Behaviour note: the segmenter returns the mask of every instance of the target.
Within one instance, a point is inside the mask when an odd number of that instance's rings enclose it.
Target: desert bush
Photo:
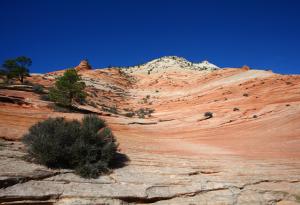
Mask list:
[[[5,145],[2,141],[1,139],[0,142],[0,150],[2,150],[5,146]]]
[[[97,108],[97,104],[93,101],[90,101],[88,104],[93,107],[96,108]]]
[[[151,116],[151,115],[154,111],[154,109],[146,108],[141,108],[136,111],[136,115],[140,118],[145,118],[146,115]]]
[[[144,104],[148,103],[149,98],[150,100],[150,95],[145,96],[147,97],[142,98],[142,103],[146,103]]]
[[[239,108],[235,107],[234,109],[233,107],[233,111],[239,111]]]
[[[66,107],[61,105],[55,104],[51,105],[48,106],[51,108],[56,112],[60,112],[67,113],[74,112],[70,107]]]
[[[133,112],[133,109],[131,108],[124,108],[124,111],[129,112]]]
[[[44,87],[42,85],[36,84],[35,86],[34,84],[32,88],[35,93],[43,93],[44,91]]]
[[[75,169],[76,173],[83,177],[90,178],[96,177],[100,174],[109,171],[109,164],[113,159],[117,151],[117,143],[110,129],[106,127],[105,121],[94,115],[86,115],[81,122],[76,120],[68,121],[63,118],[50,118],[34,125],[29,129],[29,133],[24,136],[23,141],[27,146],[27,150],[30,157],[34,158],[38,162],[49,167],[56,168],[68,168]]]
[[[213,117],[213,113],[211,112],[205,112],[204,115],[204,117],[208,119]]]
[[[248,93],[244,93],[243,95],[244,97],[248,97],[250,95]]]
[[[114,114],[118,114],[119,112],[117,107],[115,106],[111,107],[102,107],[102,110],[106,112],[109,112]]]
[[[49,95],[48,94],[44,94],[40,96],[40,99],[46,101],[51,101]]]
[[[136,114],[133,112],[129,112],[124,114],[126,115],[124,116],[128,117],[132,117]]]

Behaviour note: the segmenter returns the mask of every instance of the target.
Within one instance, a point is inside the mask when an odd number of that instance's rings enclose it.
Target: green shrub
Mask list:
[[[136,115],[140,118],[145,118],[145,117],[147,114],[149,118],[154,111],[154,109],[148,108],[140,108],[140,109],[136,111]]]
[[[0,150],[4,149],[2,148],[5,147],[5,145],[2,141],[1,139],[0,142]]]
[[[75,101],[82,104],[84,102],[87,95],[85,91],[84,90],[86,86],[84,82],[82,82],[82,80],[75,69],[69,69],[67,70],[66,70],[63,76],[57,78],[56,82],[54,87],[50,89],[50,91],[49,96],[52,101],[60,105],[67,106],[71,107]]]
[[[239,111],[239,108],[235,107],[234,109],[233,107],[233,111]]]
[[[213,113],[211,112],[205,112],[204,115],[204,117],[208,119],[213,117]]]
[[[46,101],[51,101],[49,95],[47,94],[42,94],[40,97],[41,100]]]
[[[117,107],[115,106],[111,107],[102,107],[102,110],[106,112],[109,112],[114,114],[118,114],[119,112]]]
[[[68,121],[63,118],[50,118],[34,125],[29,129],[29,133],[24,136],[23,141],[26,144],[29,155],[34,158],[40,163],[49,167],[60,168],[68,168],[75,169],[75,172],[81,176],[87,178],[96,177],[100,174],[109,171],[109,165],[116,155],[117,149],[117,144],[115,138],[110,129],[106,127],[106,122],[95,115],[86,115],[81,122],[76,120]]]
[[[70,108],[71,107],[66,107],[61,105],[53,104],[54,105],[49,105],[49,107],[53,109],[55,112],[70,113],[71,113],[75,111]]]
[[[129,112],[124,114],[126,115],[124,116],[128,117],[132,117],[136,114],[133,112]]]
[[[32,88],[35,93],[44,93],[44,89],[42,85],[40,85],[36,84],[35,86],[34,84]]]
[[[97,104],[93,101],[90,101],[88,104],[93,107],[96,108],[97,108]]]

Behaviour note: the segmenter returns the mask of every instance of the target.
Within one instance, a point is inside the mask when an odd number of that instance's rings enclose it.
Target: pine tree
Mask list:
[[[75,69],[69,69],[67,70],[66,70],[63,76],[57,78],[55,85],[50,91],[49,95],[50,99],[51,100],[63,106],[68,106],[68,107],[72,106],[74,102],[80,102],[84,101],[86,97],[86,93],[84,91],[85,87],[85,83],[81,81],[81,77],[80,77]]]

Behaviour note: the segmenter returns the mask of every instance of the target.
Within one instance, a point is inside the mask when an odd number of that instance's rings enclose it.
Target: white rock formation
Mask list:
[[[130,72],[134,72],[147,74],[164,72],[167,70],[180,70],[184,69],[193,70],[201,70],[199,71],[205,70],[210,71],[218,69],[219,67],[206,61],[204,61],[200,63],[193,63],[189,61],[184,58],[175,56],[166,56],[164,57],[158,58],[144,64],[132,67],[130,67],[125,71]]]
[[[193,65],[200,70],[214,70],[219,69],[219,67],[205,60],[205,61],[200,62],[202,63],[194,63]]]

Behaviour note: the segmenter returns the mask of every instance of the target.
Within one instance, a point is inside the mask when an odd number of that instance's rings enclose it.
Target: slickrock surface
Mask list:
[[[280,75],[267,71],[243,69],[192,69],[178,65],[185,61],[176,57],[172,64],[166,63],[154,66],[152,71],[153,60],[144,65],[132,67],[124,72],[117,69],[91,70],[81,72],[83,79],[88,86],[87,90],[89,94],[87,105],[79,108],[95,112],[107,120],[120,143],[121,152],[127,155],[130,159],[126,166],[114,170],[112,174],[89,180],[79,178],[70,170],[51,170],[24,160],[25,151],[21,141],[0,141],[0,203],[5,204],[143,204],[272,204],[300,204],[300,75]],[[23,104],[0,101],[0,137],[12,140],[20,139],[30,126],[36,122],[50,117],[63,116],[69,119],[80,119],[84,114],[55,112],[51,107],[51,103],[40,99],[40,95],[27,90],[0,89],[0,96],[20,98],[27,103]],[[51,86],[54,78],[63,72],[59,71],[39,76],[35,76],[28,80]],[[150,116],[146,115],[143,119],[136,116],[124,117],[126,113],[140,109],[147,108],[156,110]],[[213,117],[208,119],[204,116],[204,112],[212,112]],[[115,108],[118,112],[111,112],[110,108]],[[174,58],[164,57],[168,62]],[[156,63],[162,60],[157,58]]]
[[[299,199],[300,190],[299,169],[300,163],[296,160],[270,160],[266,161],[256,160],[248,160],[238,157],[228,157],[186,156],[153,154],[138,152],[127,153],[131,160],[129,165],[115,170],[112,174],[95,179],[83,179],[74,174],[69,170],[49,170],[44,167],[26,162],[22,159],[24,155],[22,145],[18,142],[13,143],[5,143],[4,148],[0,151],[1,163],[0,169],[1,173],[0,181],[1,189],[0,194],[1,204],[8,204],[29,203],[48,204],[54,203],[61,204],[128,204],[132,203],[143,204],[224,204],[283,204],[288,202],[296,204]]]

